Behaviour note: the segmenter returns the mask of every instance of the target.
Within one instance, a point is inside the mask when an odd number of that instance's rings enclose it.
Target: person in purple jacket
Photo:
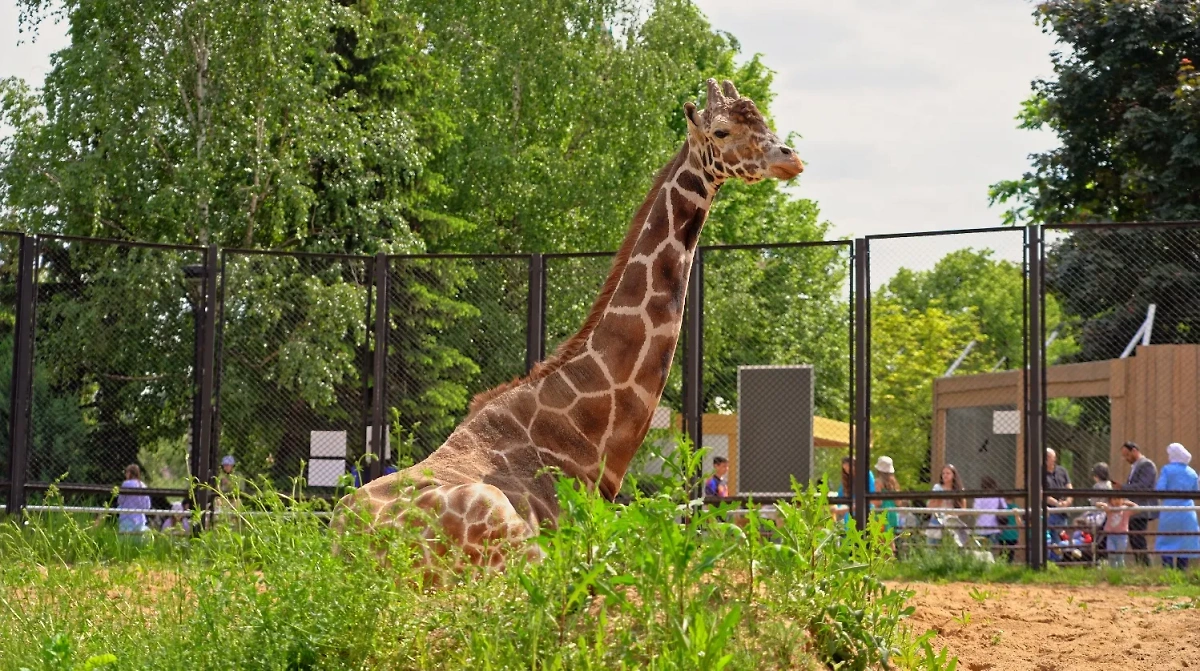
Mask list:
[[[142,513],[124,513],[119,515],[119,532],[124,533],[143,533],[148,530],[146,514]],[[117,508],[124,510],[146,510],[151,508],[150,496],[137,494],[118,494]],[[125,479],[121,485],[121,489],[144,488],[148,487],[140,480],[140,467],[135,464],[131,464],[125,468]]]

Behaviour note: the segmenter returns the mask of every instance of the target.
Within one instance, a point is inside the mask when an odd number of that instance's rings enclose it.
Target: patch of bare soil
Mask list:
[[[1200,605],[1188,599],[1169,599],[1153,589],[1104,586],[993,585],[905,583],[896,585],[915,591],[913,623],[919,632],[933,628],[938,634],[935,647],[945,646],[959,658],[959,669],[970,671],[1101,671],[1105,670],[1158,671],[1200,668]]]

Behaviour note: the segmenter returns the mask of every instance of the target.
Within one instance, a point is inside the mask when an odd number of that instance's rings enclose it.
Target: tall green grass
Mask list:
[[[339,537],[336,553],[326,520],[310,514],[247,515],[225,520],[196,537],[129,539],[95,528],[91,521],[62,514],[31,515],[0,530],[0,669],[636,669],[783,669],[954,668],[954,662],[932,649],[930,634],[916,636],[906,628],[908,593],[887,588],[879,577],[888,558],[886,536],[840,528],[830,516],[824,492],[804,491],[770,518],[752,511],[744,526],[728,522],[728,509],[704,509],[688,500],[699,457],[684,444],[669,457],[674,472],[649,496],[637,496],[629,505],[612,505],[565,479],[558,485],[563,511],[559,527],[538,537],[546,556],[539,564],[516,561],[503,574],[468,570],[457,584],[434,590],[420,589],[422,570],[413,564],[413,539],[401,534]],[[299,500],[267,489],[242,497],[243,512],[304,513],[328,507],[324,502]]]

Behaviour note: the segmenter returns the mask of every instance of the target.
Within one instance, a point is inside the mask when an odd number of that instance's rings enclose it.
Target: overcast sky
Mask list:
[[[1033,79],[1051,74],[1048,54],[1055,45],[1035,24],[1028,0],[696,0],[717,28],[735,34],[747,55],[759,53],[777,73],[773,111],[781,132],[797,131],[804,137],[797,147],[807,165],[797,193],[816,200],[838,236],[999,225],[999,210],[987,207],[987,186],[1001,179],[1019,177],[1028,165],[1027,155],[1053,145],[1050,135],[1018,130],[1014,119]],[[36,42],[16,32],[17,9],[12,0],[0,0],[0,76],[18,75],[39,84],[49,66],[49,54],[66,43],[62,28],[45,23]]]

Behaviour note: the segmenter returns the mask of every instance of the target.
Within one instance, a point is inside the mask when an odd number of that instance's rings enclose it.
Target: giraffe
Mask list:
[[[466,417],[439,448],[415,466],[373,481],[340,500],[336,528],[344,531],[347,512],[356,515],[367,531],[390,525],[413,524],[423,529],[425,558],[446,552],[445,542],[460,546],[468,562],[502,571],[509,553],[520,548],[533,560],[541,555],[536,543],[527,543],[544,524],[555,525],[559,509],[552,471],[576,478],[611,501],[621,488],[625,472],[648,431],[651,417],[663,392],[680,332],[687,281],[700,234],[715,195],[727,178],[752,183],[767,178],[792,179],[804,170],[798,155],[770,130],[753,101],[739,95],[732,82],[708,79],[706,107],[701,113],[691,101],[684,104],[688,138],[672,160],[660,171],[627,232],[600,293],[580,331],[525,376],[475,396]]]

